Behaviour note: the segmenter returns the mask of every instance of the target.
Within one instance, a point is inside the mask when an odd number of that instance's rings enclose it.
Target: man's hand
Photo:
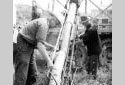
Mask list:
[[[84,42],[81,40],[79,40],[74,43],[77,44]]]
[[[55,46],[50,46],[52,47],[46,47],[46,50],[50,51],[54,51],[55,50]]]
[[[48,54],[46,50],[44,45],[40,42],[38,42],[37,47],[39,51],[41,54],[41,55],[45,56],[44,57],[47,61],[48,66],[53,66],[53,63]]]
[[[55,47],[50,47],[50,50],[53,51],[55,50]]]

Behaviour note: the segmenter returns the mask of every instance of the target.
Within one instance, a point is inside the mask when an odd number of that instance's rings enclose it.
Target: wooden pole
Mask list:
[[[50,80],[49,85],[60,85],[61,83],[61,76],[63,69],[64,64],[66,56],[67,56],[67,53],[69,46],[70,39],[71,31],[74,21],[75,17],[75,15],[77,7],[75,3],[71,3],[70,6],[69,11],[66,22],[64,29],[65,36],[64,34],[61,47],[61,49],[58,56],[57,57],[55,61],[54,66],[55,69],[52,70],[52,74],[54,78],[55,79],[51,78]],[[55,83],[57,82],[57,84]],[[56,82],[55,81],[56,79]]]
[[[55,0],[53,0],[52,7],[52,12],[54,12]]]
[[[36,19],[37,18],[36,9],[37,11],[36,5],[36,1],[34,0],[32,0],[32,20]]]
[[[13,26],[17,25],[16,24],[16,19],[17,17],[16,12],[16,8],[15,1],[13,1]]]
[[[87,0],[85,0],[85,13],[87,16]]]

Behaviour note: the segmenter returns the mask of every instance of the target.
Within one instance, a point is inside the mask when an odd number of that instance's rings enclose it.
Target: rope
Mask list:
[[[66,10],[67,10],[63,4],[58,0],[55,0]],[[66,4],[67,4],[67,3],[66,2]]]
[[[70,74],[71,69],[72,61],[74,53],[74,49],[75,39],[74,39],[72,47],[73,50],[72,51],[70,62],[70,63],[69,70],[70,68],[69,72]],[[66,62],[64,66],[66,68],[67,62],[69,58],[68,57],[69,51],[69,47],[68,49],[67,56],[65,62]],[[72,26],[74,25],[70,22],[66,22],[72,24]],[[66,69],[64,69],[64,73],[66,70]],[[63,81],[62,85],[65,83]],[[70,35],[70,39],[71,41],[71,37]],[[76,33],[78,32],[76,31],[75,31]],[[70,47],[70,42],[69,45]],[[78,28],[77,29],[78,31]],[[72,31],[71,32],[72,34]],[[67,74],[67,76],[68,76],[68,75]]]
[[[74,76],[76,73],[78,69],[78,67],[77,67],[73,75],[73,78],[71,82],[71,85],[73,85],[74,81],[73,83],[74,79]]]
[[[59,0],[56,0],[64,9],[65,7]]]
[[[70,66],[70,70],[71,72],[71,67],[74,54],[74,48],[75,44],[75,40],[74,38],[72,48],[72,52],[70,62],[71,63]],[[78,31],[75,32],[76,34],[77,32]],[[76,29],[78,30],[78,28]]]
[[[74,54],[74,48],[75,44],[75,40],[74,38],[73,43],[72,50],[73,48],[71,58],[70,62],[72,62],[73,58]],[[72,85],[74,84],[72,83],[76,84],[72,81],[75,79],[72,79],[71,84]],[[77,67],[74,74],[75,75],[77,70],[79,69]],[[72,63],[71,63],[70,67],[70,71],[71,71],[71,67]],[[76,34],[78,30],[78,26],[76,32]],[[77,24],[77,23],[76,22],[76,24]],[[76,35],[75,34],[75,36],[76,36]]]
[[[81,23],[85,23],[86,22],[94,19],[104,12],[106,10],[111,6],[113,5],[111,3],[109,6],[104,9],[104,10],[94,17],[90,17],[92,18],[87,20],[81,22]]]
[[[94,3],[93,1],[89,0],[90,2],[102,12],[103,10]],[[111,19],[112,19],[111,16],[110,17],[107,13],[103,12],[103,13],[109,17]]]
[[[51,78],[53,78],[53,79],[56,83],[56,85],[58,85],[58,81],[56,80],[51,72],[48,73],[52,76],[50,77],[48,75],[49,80]]]

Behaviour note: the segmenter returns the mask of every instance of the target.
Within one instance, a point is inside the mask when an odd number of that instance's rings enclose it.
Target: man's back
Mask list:
[[[97,30],[96,26],[92,26],[92,28],[87,30],[84,37],[83,38],[84,43],[87,45],[88,51],[88,55],[99,54],[100,54],[101,50],[101,44]]]
[[[46,38],[48,30],[48,22],[46,18],[41,18],[33,20],[27,24],[24,28],[23,27],[21,31],[20,29],[20,33],[24,36],[24,38],[33,42],[41,40],[46,40]]]

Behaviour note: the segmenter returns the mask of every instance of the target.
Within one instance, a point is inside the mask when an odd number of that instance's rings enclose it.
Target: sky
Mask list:
[[[112,0],[90,0],[92,1],[97,4],[97,5],[102,7],[103,8],[110,4],[111,2],[112,4]],[[46,9],[48,7],[48,3],[51,4],[53,0],[36,0],[41,6],[42,7]],[[32,0],[13,0],[14,4],[18,4],[19,3],[23,4],[32,5]],[[88,1],[88,10],[93,8],[92,4],[89,3],[89,0]],[[65,4],[66,0],[58,0],[61,2],[64,4]],[[84,8],[84,1],[86,0],[83,0],[82,4],[82,8]],[[102,5],[101,3],[102,1]],[[58,9],[59,9],[59,8],[58,7]]]
[[[16,17],[15,12],[16,10],[15,5],[18,4],[24,4],[32,6],[32,0],[13,0],[13,17],[14,18],[15,15]],[[48,4],[49,6],[50,10],[49,8],[50,11],[52,6],[52,1],[54,0],[36,0],[36,1],[43,9],[48,10]],[[112,0],[90,0],[92,1],[102,9],[106,8],[111,2],[112,4]],[[62,6],[57,2],[55,2],[54,12],[58,17],[58,19],[59,17],[61,21],[63,17],[62,18],[61,12],[64,10]],[[88,1],[87,8],[87,12],[90,13],[92,9],[98,9],[96,7],[89,2],[89,0]],[[81,5],[79,9],[79,12],[84,13],[85,9],[85,0],[83,0],[83,3],[82,1]],[[66,0],[58,0],[64,5],[65,5]],[[15,21],[15,19],[13,19],[13,20],[14,23]]]

